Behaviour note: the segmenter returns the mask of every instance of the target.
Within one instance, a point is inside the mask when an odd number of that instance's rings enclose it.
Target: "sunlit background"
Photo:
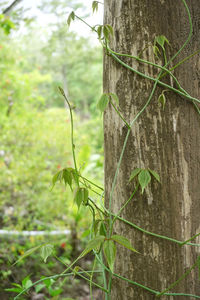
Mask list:
[[[38,252],[34,252],[32,256],[22,260],[14,267],[10,266],[28,250],[44,242],[52,243],[56,254],[67,264],[80,253],[88,237],[90,227],[92,220],[90,211],[83,207],[78,210],[73,201],[73,194],[70,189],[63,184],[58,182],[52,190],[52,176],[62,168],[73,167],[73,163],[71,147],[71,131],[69,111],[63,98],[58,89],[59,85],[63,88],[73,107],[75,130],[74,134],[76,155],[79,168],[83,176],[99,185],[103,185],[103,146],[102,117],[96,107],[97,102],[102,92],[102,50],[97,38],[90,28],[79,20],[75,20],[68,29],[67,20],[69,14],[73,9],[81,17],[92,26],[102,23],[103,5],[99,4],[99,11],[92,14],[92,1],[66,0],[21,0],[9,14],[9,18],[14,23],[15,28],[0,27],[0,183],[0,286],[1,299],[12,299],[17,294],[17,286],[12,283],[23,285],[29,280],[37,280],[41,277],[61,272],[65,267],[53,257],[49,258],[45,264]],[[65,283],[59,281],[41,286],[37,290],[33,288],[28,295],[21,299],[88,299],[89,288],[78,279],[73,280],[69,279]],[[0,1],[0,16],[10,4],[14,1]],[[96,201],[100,201],[95,189],[91,196]],[[71,232],[57,235],[51,235],[52,231]],[[90,260],[82,262],[90,267]],[[4,289],[16,289],[11,292]]]

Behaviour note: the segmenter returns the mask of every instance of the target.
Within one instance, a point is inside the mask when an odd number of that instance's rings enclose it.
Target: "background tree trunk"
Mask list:
[[[140,190],[121,216],[126,219],[150,231],[184,241],[200,231],[200,191],[199,187],[200,169],[200,117],[191,102],[170,92],[165,93],[167,99],[164,111],[158,104],[158,97],[162,90],[159,86],[157,91],[148,107],[133,127],[129,139],[118,177],[112,204],[112,210],[116,213],[133,192],[134,183],[127,184],[132,170],[137,167],[153,169],[160,174],[162,185],[153,180],[142,196]],[[181,0],[105,0],[105,7],[104,24],[111,24],[114,29],[114,37],[111,42],[111,48],[118,52],[138,55],[149,43],[153,43],[155,36],[160,35],[165,35],[171,43],[167,54],[172,56],[182,45],[189,33],[189,25],[186,10]],[[118,248],[115,272],[121,275],[159,291],[163,290],[180,277],[195,261],[199,253],[198,247],[182,246],[144,234],[121,222],[116,222],[115,232],[123,235],[130,239],[133,245],[141,254],[136,254],[122,247]],[[153,87],[153,83],[134,74],[113,60],[113,58],[105,55],[104,64],[104,92],[116,93],[120,100],[120,107],[127,121],[130,122],[145,103]],[[105,176],[106,200],[107,206],[114,175],[127,131],[128,130],[110,105],[105,113],[104,120],[105,142]],[[200,97],[200,57],[198,54],[176,69],[175,73],[184,89],[196,97]],[[133,299],[156,299],[155,295],[114,278],[113,282],[112,299],[118,300]],[[188,1],[194,26],[192,40],[175,61],[179,61],[199,48],[200,36],[200,4],[199,0]],[[200,286],[196,269],[172,291],[200,294]],[[140,64],[134,60],[127,58],[121,59],[136,69],[155,77],[158,73],[156,69],[149,66]],[[142,58],[155,62],[152,46],[142,53]],[[172,297],[163,296],[162,299],[180,299],[178,296]],[[165,82],[170,83],[170,78],[166,77]],[[190,299],[187,297],[181,297],[181,299]]]

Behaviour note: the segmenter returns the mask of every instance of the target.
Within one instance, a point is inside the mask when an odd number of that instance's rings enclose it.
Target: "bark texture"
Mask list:
[[[115,214],[130,196],[134,188],[134,183],[128,183],[129,176],[135,167],[149,168],[159,173],[162,181],[161,185],[153,180],[147,191],[142,195],[138,192],[127,208],[122,213],[122,217],[150,231],[184,241],[200,231],[200,190],[199,186],[200,172],[200,118],[191,102],[171,92],[166,93],[167,102],[164,110],[158,106],[157,98],[163,89],[159,87],[149,106],[132,128],[125,153],[119,173],[112,203],[112,209]],[[145,59],[155,62],[152,47],[146,47],[158,35],[164,35],[169,39],[171,46],[168,51],[168,55],[174,55],[186,39],[189,32],[189,25],[186,10],[181,0],[105,0],[104,24],[111,24],[114,29],[114,37],[111,42],[111,48],[118,52],[139,55],[142,49],[147,48],[141,56]],[[130,239],[133,245],[141,254],[137,254],[118,246],[117,259],[114,272],[159,291],[163,290],[180,277],[195,261],[199,253],[199,248],[188,246],[181,247],[171,242],[159,239],[142,233],[121,222],[116,222],[115,233],[123,235]],[[129,123],[145,103],[153,86],[152,82],[132,73],[105,54],[104,65],[104,92],[116,93],[120,100],[120,109]],[[127,131],[125,126],[111,106],[105,112],[104,121],[105,143],[105,170],[106,202],[108,206],[109,197],[114,175]],[[179,80],[183,88],[196,97],[200,97],[200,58],[198,54],[179,67],[174,73]],[[111,299],[120,300],[146,300],[157,299],[154,295],[137,287],[114,278]],[[180,60],[198,49],[200,42],[200,0],[187,1],[191,12],[194,27],[192,39],[176,61]],[[200,294],[200,285],[196,269],[172,291]],[[121,59],[138,70],[155,77],[158,73],[156,69],[127,58]],[[164,296],[160,299],[180,299],[178,296],[172,297]],[[166,77],[165,82],[170,83],[170,79]],[[181,299],[188,299],[182,295]],[[198,238],[194,242],[200,242]]]

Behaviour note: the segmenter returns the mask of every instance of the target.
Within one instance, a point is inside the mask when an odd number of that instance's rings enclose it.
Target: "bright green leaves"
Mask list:
[[[62,181],[66,184],[64,185],[69,185],[72,190],[72,184],[73,180],[76,185],[78,185],[79,181],[79,174],[77,174],[76,170],[72,168],[65,168],[55,174],[52,179],[52,189],[57,181],[63,182]]]
[[[33,284],[28,275],[27,277],[26,277],[22,280],[22,284],[21,285],[16,283],[12,283],[12,284],[14,287],[15,288],[11,288],[5,289],[6,291],[11,292],[19,293],[26,289],[29,289]]]
[[[108,94],[103,94],[99,100],[97,106],[98,109],[102,112],[104,112],[107,107],[110,100]]]
[[[132,246],[129,240],[123,236],[119,235],[112,235],[110,239],[105,239],[103,246],[104,255],[111,271],[113,272],[115,259],[116,255],[116,244],[114,243],[117,243],[134,252],[138,253],[138,251],[134,248]]]
[[[164,92],[163,92],[159,95],[158,99],[158,103],[162,105],[163,110],[164,110],[166,102],[166,98],[164,94]]]
[[[111,271],[113,272],[114,268],[114,264],[116,255],[116,246],[113,240],[105,240],[104,244],[103,245],[104,257],[105,255],[106,260]]]
[[[137,168],[133,170],[129,179],[129,182],[133,180],[141,171],[141,168]]]
[[[111,238],[113,240],[119,244],[120,244],[126,248],[134,252],[140,253],[134,248],[133,248],[129,240],[123,236],[119,235],[112,235]]]
[[[88,189],[87,189],[84,187],[78,187],[75,192],[74,200],[78,207],[79,208],[81,204],[87,205],[88,201],[88,196],[89,194]]]
[[[82,253],[80,254],[79,258],[81,258],[91,251],[93,250],[99,252],[102,246],[103,250],[104,256],[111,271],[113,272],[116,255],[116,243],[117,243],[134,252],[138,253],[138,251],[134,248],[132,246],[129,240],[123,236],[119,235],[112,235],[111,238],[107,238],[103,235],[99,235],[91,240],[86,247]]]
[[[3,29],[5,34],[7,35],[10,34],[12,28],[13,30],[15,27],[14,23],[10,20],[10,18],[2,14],[0,14],[0,28],[2,28]]]
[[[163,35],[159,35],[161,36],[156,36],[154,40],[154,46],[159,45],[163,50],[164,52],[165,50],[165,44],[166,42],[169,46],[169,42],[168,39]]]
[[[80,255],[79,258],[81,258],[91,251],[94,250],[98,252],[99,252],[100,249],[105,239],[105,236],[100,236],[102,235],[95,237],[94,239],[90,240],[86,247]]]
[[[150,182],[151,180],[151,176],[148,170],[141,170],[141,171],[138,176],[138,180],[142,190],[142,195],[144,191],[144,190]]]
[[[111,35],[112,37],[114,33],[113,31],[113,27],[111,25],[107,24],[105,25],[98,25],[96,31],[98,35],[99,40],[105,41],[106,44],[109,43]]]
[[[161,53],[159,47],[161,48],[163,53],[165,65],[167,63],[167,59],[166,55],[165,44],[168,44],[169,46],[169,42],[168,39],[163,35],[159,35],[161,36],[156,36],[154,40],[153,49],[154,54],[158,57],[158,56],[162,54]]]
[[[25,258],[29,256],[36,251],[42,247],[44,245],[39,245],[37,246],[32,248],[28,250],[21,256],[20,257],[14,264],[14,265],[21,261]]]
[[[88,204],[88,199],[89,193],[88,189],[84,187],[80,187],[79,179],[80,175],[74,168],[65,168],[60,171],[56,173],[53,177],[52,182],[52,189],[57,181],[63,182],[62,181],[72,189],[70,190],[74,190],[72,188],[73,183],[74,183],[76,187],[74,193],[74,202],[77,204],[78,208],[79,208],[81,204],[86,205]]]
[[[133,179],[137,177],[138,179],[139,184],[142,190],[142,195],[144,191],[144,190],[150,182],[151,180],[151,176],[153,176],[159,183],[160,181],[160,176],[154,171],[150,169],[145,169],[137,168],[132,171],[132,172],[129,179],[129,182],[133,180]]]
[[[98,102],[97,107],[101,112],[104,112],[107,107],[109,103],[109,102],[114,103],[111,101],[114,101],[118,107],[119,105],[119,99],[117,95],[113,93],[104,93],[101,97]]]
[[[67,21],[68,26],[70,26],[72,19],[74,22],[75,18],[75,14],[73,10],[69,15]]]
[[[53,245],[49,244],[42,244],[40,245],[39,245],[26,251],[14,264],[14,265],[21,261],[25,258],[29,256],[38,250],[41,249],[41,256],[44,260],[45,263],[47,259],[52,253],[53,251]]]
[[[160,177],[157,172],[153,171],[155,170],[148,169],[149,171],[158,182],[160,182]]]
[[[43,259],[46,264],[46,262],[47,258],[52,254],[53,250],[53,245],[49,244],[42,246],[41,249],[41,256]]]
[[[93,1],[92,4],[92,10],[94,14],[95,10],[97,13],[98,9],[98,6],[99,2],[97,1]]]

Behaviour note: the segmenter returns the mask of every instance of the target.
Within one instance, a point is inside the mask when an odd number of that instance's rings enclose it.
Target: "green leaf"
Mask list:
[[[158,103],[160,103],[162,105],[163,109],[164,110],[166,102],[166,98],[164,94],[165,93],[161,93],[158,98]]]
[[[53,251],[53,245],[49,244],[42,246],[41,251],[41,256],[44,260],[45,264],[47,259],[52,253]]]
[[[155,37],[154,44],[155,46],[157,42],[158,46],[159,44],[161,48],[165,51],[164,44],[165,46],[165,41],[168,45],[169,43],[169,42],[167,38],[163,35],[162,35]]]
[[[53,176],[52,181],[52,190],[53,188],[55,185],[55,184],[58,180],[61,181],[62,177],[62,170],[58,172]]]
[[[72,177],[74,181],[77,186],[79,185],[79,176],[78,172],[74,169],[72,168],[68,168],[69,171],[71,171]]]
[[[76,203],[78,207],[79,208],[82,203],[86,205],[88,202],[88,196],[89,194],[88,189],[87,189],[84,187],[78,187],[76,190],[74,200]]]
[[[161,53],[158,47],[154,45],[153,48],[153,52],[156,57],[158,57],[158,54],[162,54]]]
[[[36,251],[42,247],[44,245],[39,245],[26,251],[13,265],[17,264],[19,262],[25,258],[29,256]]]
[[[52,279],[47,279],[43,281],[43,282],[47,288],[48,290],[49,288],[55,281]],[[42,278],[43,278],[43,277],[42,276]]]
[[[159,183],[160,181],[160,177],[158,173],[150,169],[149,170],[149,171],[154,177]]]
[[[103,94],[99,100],[97,106],[98,109],[102,112],[104,112],[108,105],[110,99],[109,98],[108,94]]]
[[[133,180],[141,171],[143,169],[139,168],[137,168],[133,170],[130,176],[129,181],[129,182]]]
[[[140,253],[134,248],[133,248],[129,240],[123,236],[118,235],[114,235],[110,237],[112,238],[111,239],[127,248],[128,249],[134,252]]]
[[[103,26],[103,34],[106,41],[109,42],[110,35],[113,36],[113,29],[111,25],[107,24]]]
[[[109,30],[106,25],[104,26],[103,27],[103,34],[106,41],[109,41],[109,34],[110,34]]]
[[[143,195],[144,190],[147,186],[151,180],[151,176],[148,170],[141,170],[141,171],[138,176],[139,183],[142,189],[142,193]]]
[[[95,220],[93,225],[93,229],[95,236],[97,235],[99,227],[99,225],[101,221],[102,220],[99,219]]]
[[[106,231],[106,224],[102,221],[100,225],[100,227],[99,231],[100,235],[106,236],[107,232]]]
[[[103,247],[104,255],[105,257],[109,267],[112,272],[114,271],[114,265],[116,254],[116,247],[115,243],[111,240],[105,240],[104,245],[103,243]]]
[[[24,289],[27,289],[33,284],[28,275],[27,277],[25,277],[22,281],[22,285]]]
[[[63,172],[62,176],[64,180],[66,186],[67,183],[70,187],[71,189],[72,187],[72,175],[70,169],[66,169],[68,168],[64,169],[63,168]]]
[[[49,290],[48,290],[51,296],[54,297],[61,294],[63,291],[61,288],[57,288],[55,289],[49,288]]]
[[[67,22],[68,26],[70,26],[71,22],[71,21],[75,19],[75,14],[73,10],[68,17]]]
[[[102,235],[98,236],[91,240],[83,251],[80,255],[80,258],[84,256],[92,250],[94,250],[98,252],[99,251],[102,244],[105,239],[105,236],[100,236]]]
[[[113,36],[114,34],[113,27],[111,25],[107,24],[105,26],[108,30],[111,35]]]
[[[102,35],[103,26],[101,25],[100,24],[97,28],[97,30],[98,38],[101,39]]]
[[[45,286],[45,284],[39,284],[35,286],[35,292],[37,293],[42,290]]]
[[[19,289],[21,288],[7,288],[9,289],[5,289],[5,291],[12,292],[20,293],[23,289],[24,288]]]
[[[95,9],[97,13],[98,9],[98,1],[93,1],[92,4],[92,9],[94,14],[95,11]]]

